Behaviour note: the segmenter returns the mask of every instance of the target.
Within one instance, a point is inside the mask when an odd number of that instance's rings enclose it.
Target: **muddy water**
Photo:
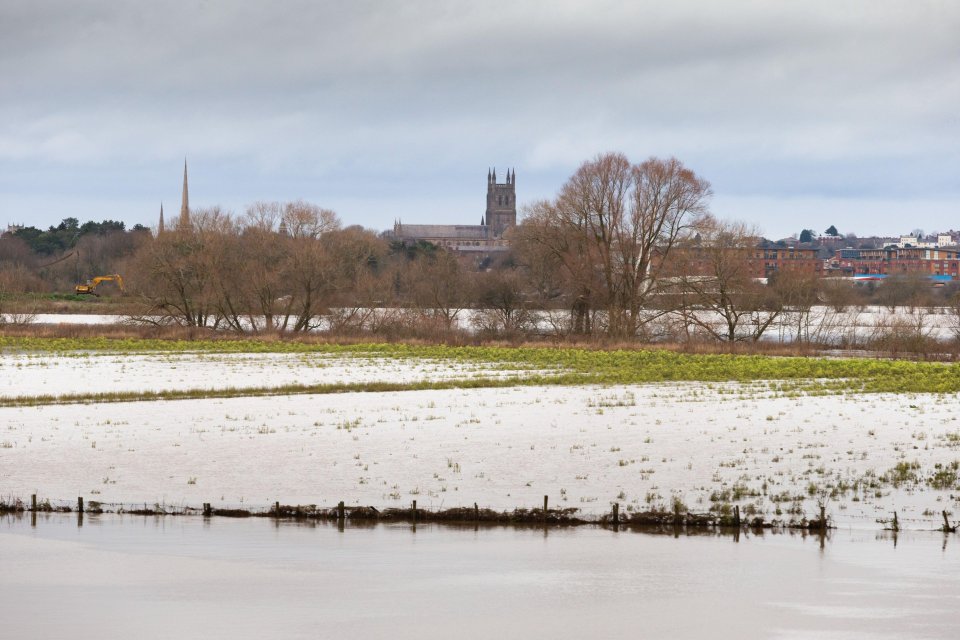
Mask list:
[[[365,527],[310,526],[261,520],[86,516],[79,528],[75,517],[41,515],[33,527],[29,516],[0,518],[0,638],[393,638],[725,638],[956,638],[960,632],[960,536],[916,532],[898,537],[868,532],[834,531],[826,541],[794,534],[767,534],[763,536],[669,536],[587,527],[557,530],[394,525]]]

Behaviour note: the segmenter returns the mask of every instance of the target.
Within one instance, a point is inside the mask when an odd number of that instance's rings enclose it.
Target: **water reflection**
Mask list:
[[[838,531],[701,530],[666,527],[651,530],[632,527],[506,527],[498,524],[366,523],[266,519],[174,518],[86,514],[82,528],[76,515],[33,513],[0,518],[0,601],[12,615],[5,620],[4,637],[226,637],[318,637],[336,627],[351,637],[429,638],[548,637],[645,637],[700,638],[750,624],[748,636],[826,636],[953,637],[960,620],[960,582],[956,578],[959,560],[944,534]]]

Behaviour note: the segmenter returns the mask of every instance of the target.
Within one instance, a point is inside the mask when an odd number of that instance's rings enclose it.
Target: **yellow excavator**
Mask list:
[[[113,275],[97,276],[87,281],[86,284],[78,284],[75,288],[75,294],[80,295],[90,295],[99,296],[96,290],[99,285],[104,282],[115,282],[122,293],[125,289],[122,277],[118,274],[111,274]]]

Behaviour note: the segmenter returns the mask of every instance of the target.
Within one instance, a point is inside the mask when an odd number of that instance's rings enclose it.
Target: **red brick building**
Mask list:
[[[883,249],[839,250],[831,263],[845,276],[880,275],[898,275],[910,273],[918,273],[935,276],[948,276],[955,280],[960,276],[960,253],[956,249],[912,248],[889,247]]]
[[[760,279],[768,278],[778,271],[799,271],[818,276],[822,275],[824,264],[817,248],[803,248],[792,246],[784,246],[771,242],[764,242],[752,247],[746,247],[717,249],[709,247],[678,247],[673,250],[678,253],[678,263],[687,275],[713,275],[714,267],[718,251],[726,256],[730,256],[742,262],[747,267],[748,277]]]

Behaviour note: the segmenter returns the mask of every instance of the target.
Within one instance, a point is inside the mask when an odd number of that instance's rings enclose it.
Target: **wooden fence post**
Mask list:
[[[474,510],[475,520],[478,521],[480,520],[478,504],[475,501],[474,506]]]
[[[417,520],[417,501],[413,499],[412,504],[412,515],[413,523],[415,524]]]
[[[37,510],[37,498],[36,494],[32,494],[31,499],[31,511],[36,512]]]
[[[78,513],[84,513],[84,502],[82,497],[78,497],[77,507]]]
[[[734,526],[738,528],[741,526],[741,521],[739,505],[735,505],[734,510]]]
[[[279,518],[281,514],[280,506],[280,502],[276,500],[275,505],[275,517]]]
[[[205,517],[210,517],[212,514],[212,510],[211,503],[203,503],[202,515]]]
[[[613,512],[612,517],[614,526],[619,526],[619,504],[614,502],[613,507]]]
[[[548,505],[548,495],[544,495],[543,504],[543,509],[542,518],[545,525],[547,519]]]
[[[345,505],[343,501],[340,501],[337,508],[338,510],[338,520],[342,523],[345,519]]]

